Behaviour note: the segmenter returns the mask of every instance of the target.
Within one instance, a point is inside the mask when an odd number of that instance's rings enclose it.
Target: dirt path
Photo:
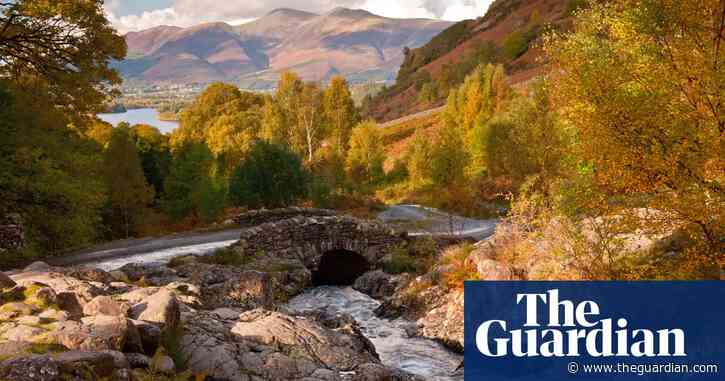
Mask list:
[[[490,237],[494,232],[500,220],[479,220],[448,214],[439,210],[418,205],[396,205],[390,207],[385,211],[378,215],[378,218],[388,223],[410,232],[411,235],[424,235],[428,234],[437,235],[451,235],[476,239],[481,240]]]
[[[232,229],[223,231],[207,232],[198,232],[180,233],[166,236],[116,241],[82,250],[71,255],[49,260],[51,264],[60,266],[89,263],[94,263],[116,258],[135,257],[139,255],[173,249],[177,250],[187,248],[189,252],[193,252],[201,246],[221,242],[234,241],[238,239],[242,229]]]

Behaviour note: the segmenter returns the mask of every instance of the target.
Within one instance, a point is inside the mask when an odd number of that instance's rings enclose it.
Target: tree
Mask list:
[[[304,197],[307,186],[308,176],[303,167],[301,159],[286,146],[258,140],[253,143],[248,153],[239,166],[235,169],[230,181],[230,199],[235,205],[251,208],[265,207],[270,208],[289,206]]]
[[[580,159],[582,167],[591,168],[591,194],[583,203],[591,210],[628,216],[636,225],[632,227],[664,232],[674,228],[684,229],[696,245],[697,251],[722,259],[725,230],[725,151],[723,143],[725,132],[725,17],[725,4],[718,0],[619,0],[610,2],[591,2],[589,9],[579,11],[574,31],[568,34],[556,33],[546,38],[545,49],[552,61],[552,91],[555,102],[576,131],[578,137],[571,153]],[[651,213],[637,213],[642,207],[660,214],[660,218],[652,218]]]
[[[262,128],[263,110],[266,98],[256,93],[240,91],[237,87],[222,83],[215,83],[206,88],[182,113],[180,127],[175,130],[171,137],[171,143],[173,147],[179,147],[188,143],[205,143],[215,157],[219,160],[223,174],[228,174],[245,153],[252,141],[258,137]]]
[[[382,178],[383,174],[384,152],[381,138],[376,124],[372,121],[368,121],[360,124],[353,129],[350,141],[350,147],[346,161],[346,170],[350,178],[358,184],[370,185],[375,183]]]
[[[299,99],[304,87],[304,83],[297,75],[292,72],[287,71],[282,73],[279,80],[274,98],[267,101],[265,105],[263,128],[263,138],[270,142],[277,144],[283,144],[291,146],[295,152],[301,155],[305,153],[304,139],[294,136],[299,120],[298,111]]]
[[[68,129],[69,117],[51,103],[44,91],[45,87],[40,83],[36,93],[23,90],[6,79],[0,79],[0,134],[2,141],[0,150],[0,214],[17,213],[21,215],[27,230],[28,255],[52,255],[70,247],[92,243],[100,236],[101,211],[106,199],[103,183],[100,147],[95,142],[85,139],[75,131]]]
[[[330,128],[330,133],[332,137],[333,144],[339,155],[344,155],[347,150],[352,129],[359,121],[359,116],[350,92],[347,81],[341,76],[333,76],[329,85],[324,93],[324,110],[325,118]]]
[[[118,34],[105,17],[102,0],[63,0],[51,1],[18,0],[0,2],[0,77],[13,78],[32,87],[32,82],[39,79],[46,83],[45,95],[52,104],[62,107],[74,117],[83,118],[98,110],[114,91],[110,85],[120,84],[120,76],[108,66],[111,60],[122,60],[126,55],[126,45],[124,39]]]
[[[431,176],[434,183],[440,187],[450,187],[460,184],[465,178],[465,169],[469,161],[469,157],[458,129],[452,126],[445,126],[440,130],[431,154]]]
[[[190,217],[204,221],[211,221],[218,216],[225,206],[226,188],[224,182],[218,176],[218,169],[212,153],[204,143],[186,143],[175,152],[169,174],[165,180],[164,187],[164,202],[167,212],[173,217],[178,219]]]
[[[107,149],[104,155],[104,178],[109,194],[109,206],[111,218],[111,225],[116,236],[120,233],[123,237],[128,238],[135,232],[135,228],[142,222],[144,215],[154,196],[153,188],[146,182],[139,155],[129,127],[125,125],[120,125],[114,129]]]
[[[459,127],[463,133],[469,133],[475,126],[484,124],[496,114],[502,112],[511,96],[511,92],[502,66],[489,64],[477,68],[470,74],[459,88],[450,92],[443,120],[449,125]]]
[[[168,174],[171,163],[172,157],[169,145],[169,138],[154,127],[142,124],[131,127],[131,135],[135,142],[142,164],[144,174],[148,183],[153,186],[156,200],[162,199],[163,195],[164,180]]]
[[[509,86],[502,66],[489,64],[479,66],[469,75],[458,89],[451,90],[443,117],[448,130],[443,136],[453,134],[456,129],[460,135],[461,142],[468,149],[466,162],[470,165],[465,172],[472,178],[480,177],[487,172],[487,156],[485,142],[489,133],[489,121],[496,115],[503,113],[506,109],[512,97],[512,92]]]
[[[85,136],[99,144],[99,146],[105,149],[108,145],[111,139],[112,134],[113,130],[113,126],[111,124],[98,120],[94,120],[91,124],[89,128],[85,132]]]
[[[322,138],[323,121],[322,104],[322,93],[317,85],[309,83],[304,85],[298,100],[298,127],[299,131],[296,135],[302,135],[306,149],[306,154],[308,162],[312,162],[314,153],[320,145]]]
[[[419,129],[414,134],[406,155],[407,168],[411,184],[415,186],[419,186],[425,183],[431,176],[430,163],[431,165],[432,148],[428,137],[425,132]]]

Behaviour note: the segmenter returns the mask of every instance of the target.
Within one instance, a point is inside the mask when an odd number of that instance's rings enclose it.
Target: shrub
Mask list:
[[[468,280],[478,280],[479,276],[475,264],[468,258],[475,248],[470,244],[464,244],[448,248],[443,254],[442,260],[443,264],[447,266],[447,270],[443,274],[444,285],[449,289],[459,289],[463,288],[464,282]]]
[[[224,248],[217,250],[214,254],[200,257],[200,262],[210,264],[215,264],[220,265],[241,267],[247,263],[247,260],[243,254],[236,251],[232,248]]]
[[[383,270],[389,274],[416,273],[418,270],[417,262],[415,258],[411,256],[406,246],[402,245],[394,249],[390,260],[384,263]]]

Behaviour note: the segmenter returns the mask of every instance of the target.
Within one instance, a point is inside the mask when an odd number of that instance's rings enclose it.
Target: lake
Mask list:
[[[170,133],[179,126],[179,123],[175,121],[163,121],[159,119],[159,114],[157,110],[150,108],[145,108],[141,109],[131,109],[123,113],[112,113],[98,114],[98,118],[115,126],[122,122],[126,122],[131,125],[140,124],[146,124],[158,128],[163,133]]]

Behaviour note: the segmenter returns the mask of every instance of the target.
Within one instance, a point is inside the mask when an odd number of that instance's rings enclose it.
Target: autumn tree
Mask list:
[[[329,85],[325,90],[324,95],[324,112],[325,118],[329,126],[333,144],[339,155],[344,155],[347,150],[352,129],[359,121],[359,116],[350,92],[347,81],[341,76],[333,76]]]
[[[489,121],[496,115],[502,114],[506,109],[513,94],[507,83],[507,78],[501,65],[488,64],[480,66],[467,76],[463,84],[450,92],[443,118],[450,133],[457,130],[468,151],[467,153],[469,166],[465,170],[470,179],[480,177],[487,173],[487,157],[485,141],[489,133]]]
[[[545,48],[552,61],[552,90],[555,102],[576,131],[577,141],[573,153],[590,169],[591,188],[588,198],[580,200],[589,210],[626,216],[637,224],[632,229],[645,228],[649,231],[666,232],[676,228],[683,229],[696,245],[698,252],[712,254],[711,258],[719,258],[721,266],[725,231],[725,153],[723,139],[725,131],[725,4],[719,0],[618,0],[607,2],[591,2],[589,9],[580,11],[572,33],[555,33],[547,38]],[[642,207],[657,213],[641,213]]]
[[[350,141],[350,148],[346,160],[346,171],[351,179],[358,184],[367,185],[373,184],[380,180],[383,174],[384,152],[381,137],[376,124],[372,121],[368,121],[360,124],[353,129]]]
[[[424,131],[419,129],[415,132],[406,152],[406,165],[411,184],[414,186],[419,186],[425,183],[431,176],[431,172],[430,168],[431,164],[432,148],[428,136]]]
[[[496,114],[504,111],[511,92],[502,66],[489,64],[475,69],[458,89],[451,90],[444,115],[444,119],[447,124],[461,128],[464,133],[468,133],[476,126],[484,124]]]
[[[459,185],[465,180],[465,169],[469,162],[469,156],[465,146],[459,129],[454,126],[444,126],[439,132],[432,149],[430,165],[431,177],[435,185],[441,188],[446,188]]]
[[[140,158],[129,126],[121,124],[114,129],[107,149],[104,155],[104,180],[109,193],[110,224],[114,233],[113,236],[128,238],[135,232],[135,228],[142,223],[144,215],[154,196],[154,189],[146,182]]]
[[[206,88],[181,114],[180,127],[175,130],[171,137],[171,143],[175,148],[187,143],[205,143],[216,158],[222,158],[229,171],[243,155],[251,143],[260,133],[262,123],[264,98],[260,95],[241,91],[236,86],[220,83],[215,83]]]
[[[303,87],[298,99],[298,105],[296,133],[293,136],[298,136],[297,141],[300,137],[305,148],[305,152],[308,162],[312,162],[314,153],[319,147],[323,138],[323,126],[322,93],[318,86],[312,83],[306,83]],[[293,144],[294,147],[299,144]]]
[[[298,124],[298,114],[299,98],[304,86],[303,82],[297,75],[288,71],[281,74],[274,97],[266,101],[264,111],[264,117],[262,129],[262,138],[272,143],[292,146],[295,152],[304,154],[305,150],[303,144],[304,140],[300,139],[295,140],[293,136],[295,128]]]
[[[485,128],[487,132],[485,136],[475,136],[472,145],[480,144],[480,148],[473,150],[487,155],[484,159],[488,166],[489,174],[494,177],[507,177],[513,180],[514,186],[522,184],[527,177],[536,174],[543,180],[548,182],[560,176],[564,158],[572,139],[565,123],[554,110],[549,97],[548,82],[542,79],[535,79],[529,85],[530,96],[524,97],[516,97],[511,103],[508,111],[492,119]]]

